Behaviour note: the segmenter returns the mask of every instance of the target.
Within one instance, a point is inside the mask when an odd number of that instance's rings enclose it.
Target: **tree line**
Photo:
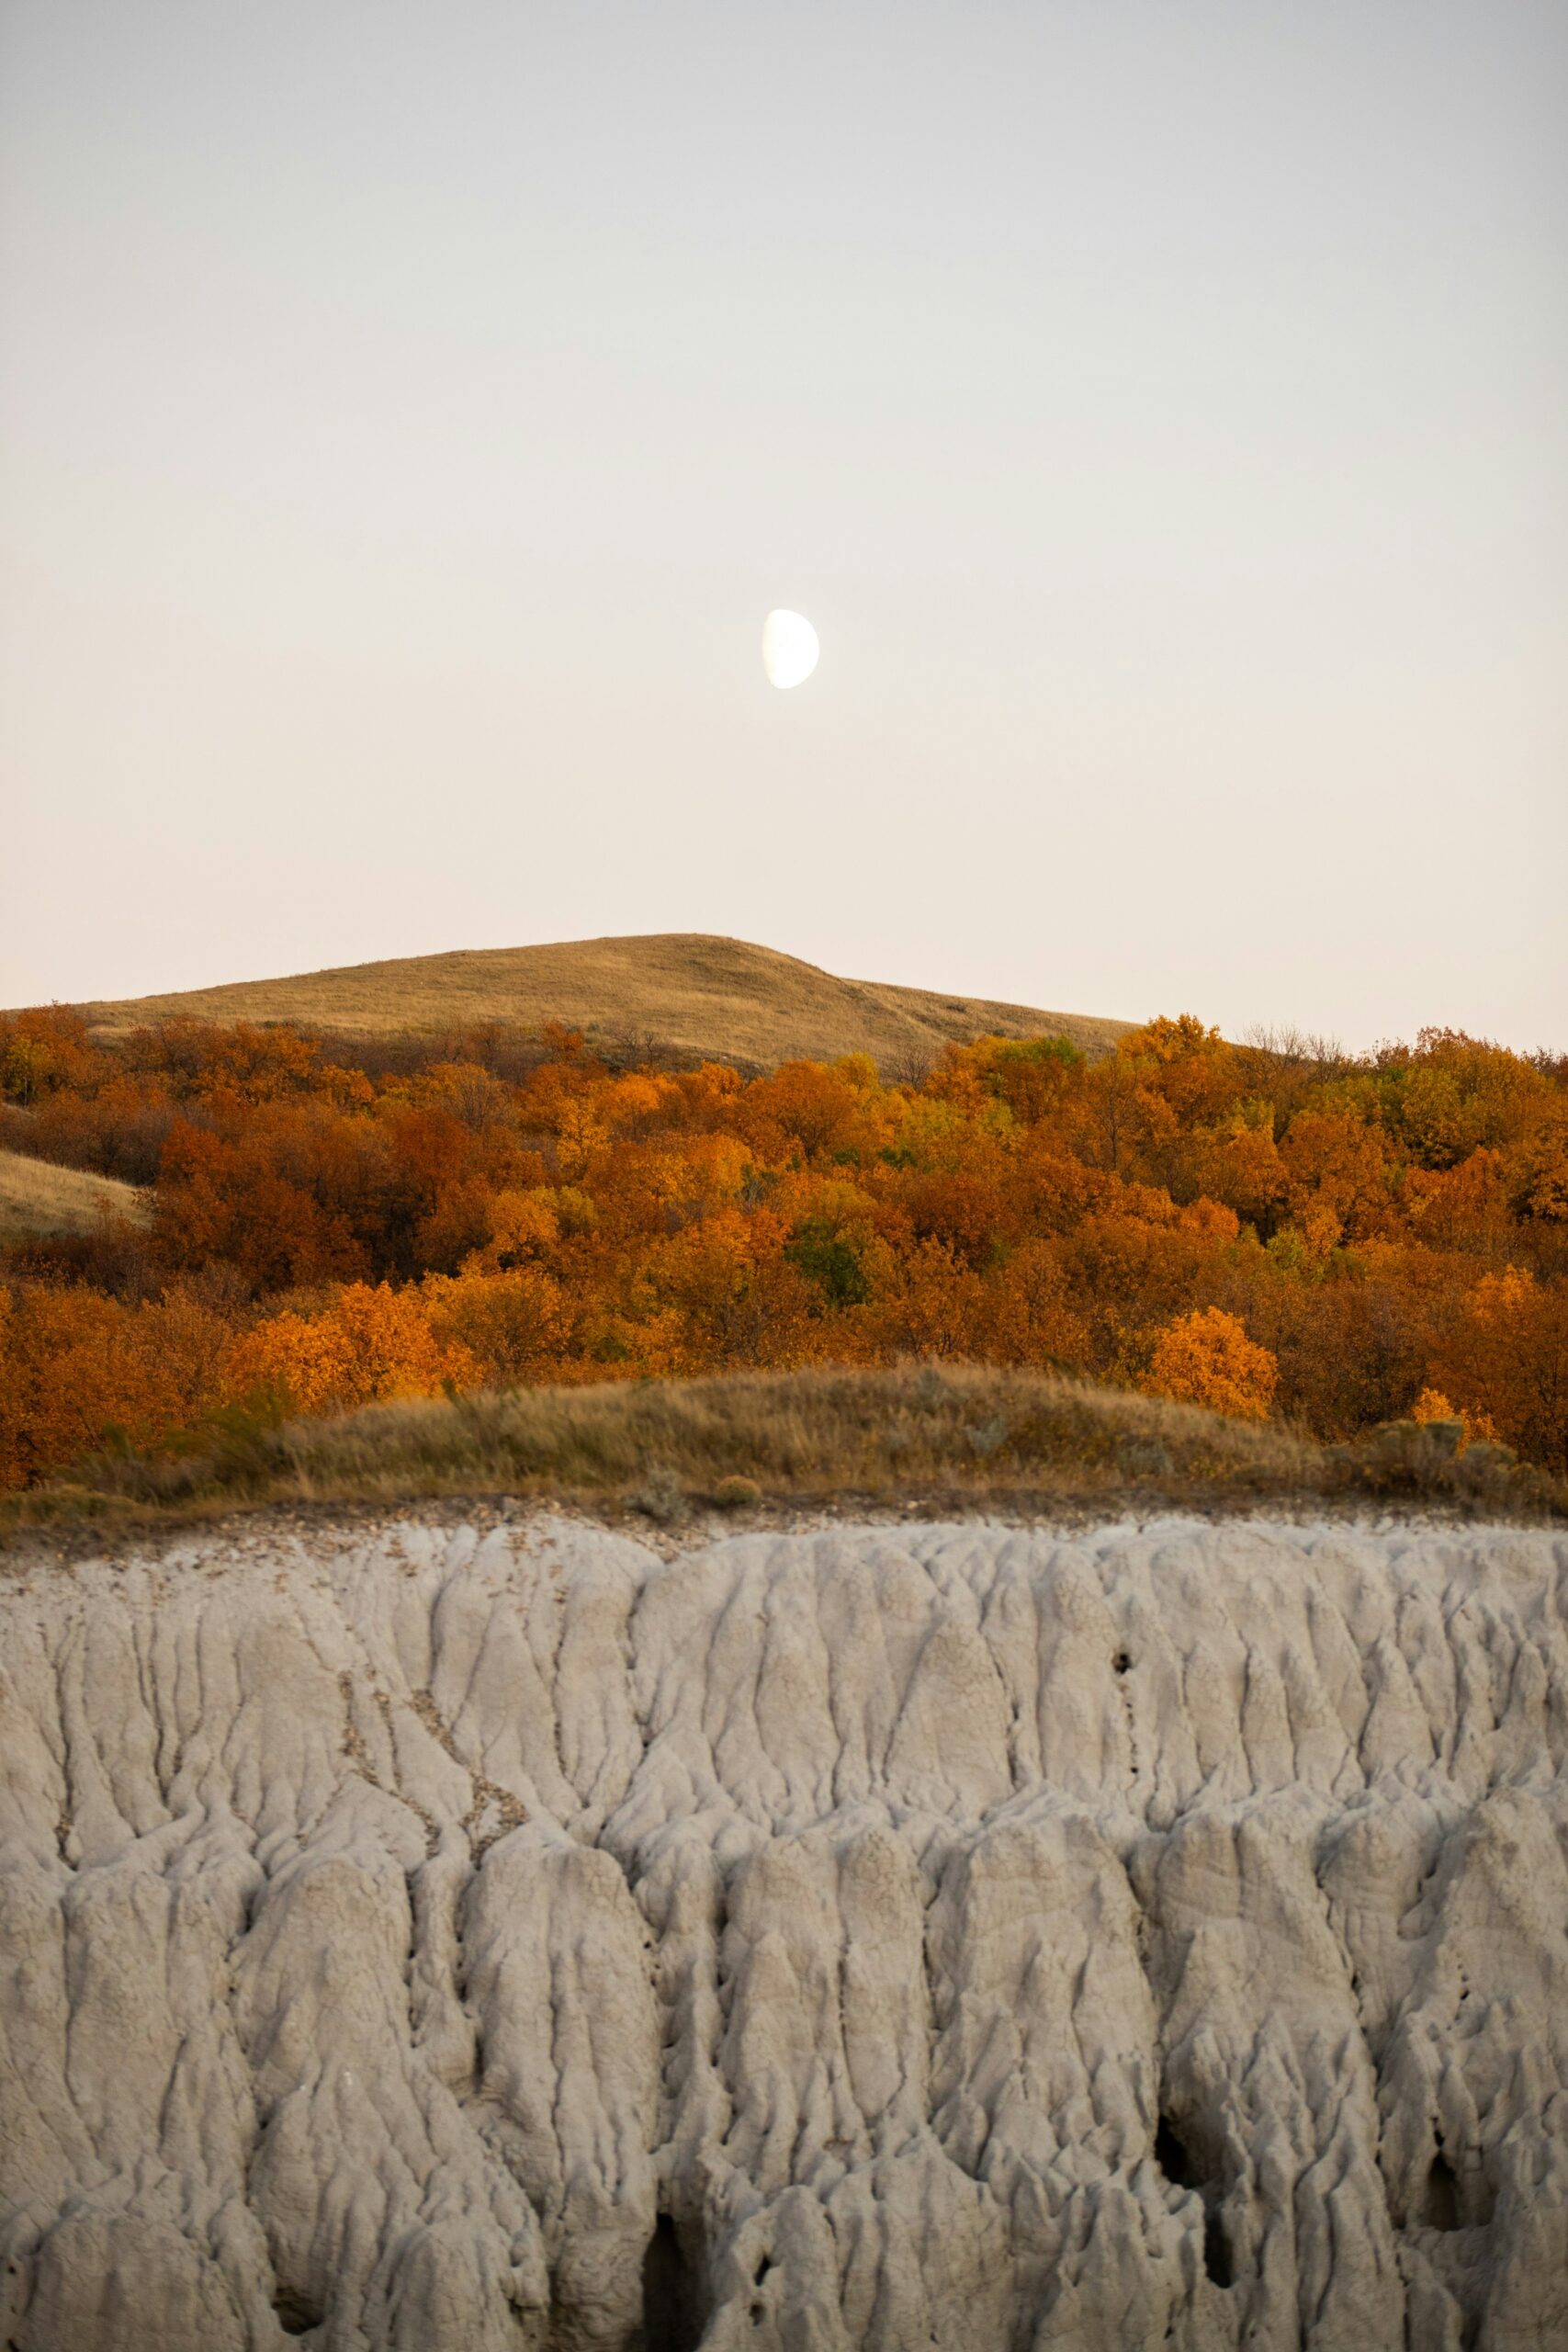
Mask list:
[[[1062,1039],[985,1039],[952,1050],[922,1079],[886,1084],[866,1057],[746,1076],[725,1065],[615,1067],[558,1026],[526,1046],[501,1028],[442,1041],[334,1042],[296,1028],[170,1022],[98,1045],[73,1013],[55,1008],[0,1019],[0,1145],[150,1187],[150,1214],[0,1254],[0,1485],[25,1486],[108,1443],[170,1444],[224,1411],[339,1412],[380,1397],[511,1385],[685,1376],[711,1370],[964,1359],[1049,1367],[1347,1439],[1393,1418],[1450,1419],[1556,1474],[1568,1474],[1568,1063],[1437,1030],[1360,1057],[1290,1035],[1232,1044],[1191,1016],[1155,1019],[1090,1062]]]

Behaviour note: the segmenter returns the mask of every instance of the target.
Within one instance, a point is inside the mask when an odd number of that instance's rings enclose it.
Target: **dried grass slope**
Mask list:
[[[607,1045],[658,1047],[752,1066],[866,1052],[893,1078],[924,1067],[947,1045],[982,1035],[1061,1035],[1090,1053],[1107,1048],[1131,1023],[838,977],[773,949],[716,935],[675,933],[445,953],[157,996],[89,1003],[81,1009],[101,1035],[177,1015],[212,1021],[295,1022],[331,1032],[382,1034],[457,1030],[496,1022],[529,1028],[557,1019]]]
[[[103,1214],[136,1217],[143,1212],[144,1195],[138,1187],[107,1177],[48,1163],[0,1149],[0,1248],[59,1234],[89,1230]]]
[[[1302,1432],[1025,1369],[951,1364],[875,1370],[812,1370],[406,1399],[376,1404],[341,1419],[282,1420],[231,1406],[168,1444],[141,1451],[117,1443],[51,1482],[0,1499],[0,1554],[30,1532],[169,1527],[240,1511],[342,1504],[378,1506],[423,1498],[526,1498],[662,1525],[687,1525],[716,1508],[763,1525],[809,1510],[1073,1512],[1180,1507],[1218,1515],[1261,1509],[1363,1509],[1371,1499],[1461,1515],[1560,1522],[1568,1518],[1568,1492],[1494,1443],[1458,1448],[1458,1425],[1393,1423],[1359,1446],[1322,1446]]]

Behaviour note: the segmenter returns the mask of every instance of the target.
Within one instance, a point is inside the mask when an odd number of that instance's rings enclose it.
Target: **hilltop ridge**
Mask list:
[[[378,1033],[457,1030],[497,1022],[530,1028],[552,1018],[584,1032],[592,1042],[666,1050],[761,1067],[795,1058],[829,1059],[867,1052],[894,1076],[978,1035],[1062,1035],[1090,1055],[1105,1050],[1132,1023],[837,976],[777,950],[719,935],[676,933],[442,953],[142,997],[85,1003],[79,1009],[101,1036],[170,1017],[299,1023],[329,1032]]]

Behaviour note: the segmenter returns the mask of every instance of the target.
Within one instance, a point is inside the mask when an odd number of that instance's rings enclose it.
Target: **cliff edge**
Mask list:
[[[0,2341],[13,2352],[863,2352],[1520,2351],[1568,2343],[1568,1540],[1518,1530],[1160,1523],[1070,1534],[976,1525],[739,1536],[663,1558],[607,1531],[556,1520],[479,1531],[388,1520],[372,1527],[200,1537],[127,1563],[15,1567],[0,1583]]]

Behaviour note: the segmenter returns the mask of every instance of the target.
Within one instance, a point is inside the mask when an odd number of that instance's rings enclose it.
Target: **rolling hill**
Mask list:
[[[504,949],[461,950],[163,995],[85,1004],[80,1009],[101,1036],[170,1017],[265,1023],[295,1022],[332,1033],[443,1033],[498,1022],[529,1029],[557,1019],[611,1048],[721,1058],[751,1067],[866,1052],[894,1079],[923,1067],[948,1044],[982,1035],[1062,1035],[1090,1054],[1104,1051],[1131,1023],[886,984],[845,979],[777,951],[721,936],[677,933],[611,938]]]

